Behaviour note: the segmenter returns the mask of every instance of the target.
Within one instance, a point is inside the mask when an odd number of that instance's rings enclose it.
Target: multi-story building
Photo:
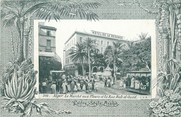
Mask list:
[[[55,58],[59,60],[57,61],[61,61],[60,57],[56,54],[56,28],[51,26],[39,25],[39,56],[55,57]]]
[[[55,27],[46,26],[42,25],[39,25],[39,51],[40,57],[41,55],[47,53],[45,54],[55,53],[56,49],[55,43],[56,39],[55,37],[56,29]]]
[[[70,55],[69,54],[69,50],[73,47],[75,47],[75,44],[81,42],[83,42],[85,39],[90,38],[90,39],[95,41],[96,45],[96,47],[99,51],[99,52],[103,54],[107,46],[111,46],[113,43],[114,42],[121,41],[126,43],[129,41],[124,40],[124,37],[122,36],[112,34],[101,32],[91,30],[90,32],[83,32],[75,31],[65,43],[64,54],[64,66],[65,70],[67,68],[72,68],[76,69],[76,65],[75,67],[73,60],[72,62]]]
[[[48,59],[52,59],[60,63],[61,63],[61,59],[56,53],[56,28],[51,26],[46,26],[43,24],[39,24],[39,61],[41,57],[42,58],[41,60],[45,59],[44,58]],[[54,66],[51,66],[51,70],[54,70]],[[48,72],[50,72],[49,70]]]

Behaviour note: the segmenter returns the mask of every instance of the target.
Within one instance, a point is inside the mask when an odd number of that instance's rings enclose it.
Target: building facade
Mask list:
[[[56,58],[60,61],[61,61],[60,57],[56,54],[56,30],[58,30],[54,27],[50,26],[46,26],[41,24],[40,26],[39,24],[39,56],[55,57]]]
[[[75,67],[74,63],[71,59],[71,58],[69,54],[70,51],[69,50],[73,47],[75,47],[76,43],[79,43],[84,41],[88,38],[92,40],[96,43],[96,47],[99,51],[99,52],[103,54],[107,46],[112,46],[113,44],[113,42],[117,42],[119,41],[127,43],[129,41],[124,40],[124,37],[122,36],[112,34],[101,32],[91,30],[90,32],[83,32],[75,31],[65,43],[64,54],[64,66],[65,70],[66,68],[70,69],[73,68],[71,69],[76,69],[76,65]]]
[[[56,28],[48,26],[40,25],[39,26],[39,49],[40,55],[44,52],[51,53],[55,53],[56,49],[55,43],[56,39],[55,37],[57,36],[55,36],[56,32]]]
[[[44,71],[40,69],[50,69],[46,72],[50,73],[50,70],[61,70],[62,66],[61,63],[61,59],[56,53],[56,28],[51,26],[45,26],[45,25],[40,23],[39,26],[39,70],[42,71]],[[48,64],[45,62],[49,61],[50,64],[51,62],[50,68],[42,68],[43,65],[41,64]],[[55,65],[53,64],[58,63]],[[45,65],[44,67],[46,67]]]

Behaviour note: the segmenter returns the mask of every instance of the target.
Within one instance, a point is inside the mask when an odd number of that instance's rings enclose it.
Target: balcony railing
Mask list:
[[[50,48],[46,48],[45,52],[52,52],[52,49]]]

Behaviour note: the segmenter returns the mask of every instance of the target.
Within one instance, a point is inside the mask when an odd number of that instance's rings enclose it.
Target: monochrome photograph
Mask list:
[[[155,39],[154,29],[155,27],[154,20],[143,21],[139,20],[104,20],[96,22],[76,20],[63,20],[58,22],[54,21],[38,21],[38,43],[39,47],[38,51],[39,65],[39,94],[59,94],[102,95],[151,95],[152,72],[151,68],[152,64],[151,59],[152,52],[151,41]]]

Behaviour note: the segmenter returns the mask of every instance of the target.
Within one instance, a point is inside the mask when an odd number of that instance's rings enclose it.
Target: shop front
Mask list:
[[[68,65],[64,66],[64,69],[67,75],[68,74],[74,76],[78,76],[79,72],[78,74],[79,70],[78,72],[78,67],[76,65],[72,64],[70,65]]]
[[[126,82],[125,81],[126,85],[126,90],[131,91],[129,92],[134,92],[139,94],[148,95],[150,94],[151,82],[151,72],[149,71],[132,71],[127,73]]]

